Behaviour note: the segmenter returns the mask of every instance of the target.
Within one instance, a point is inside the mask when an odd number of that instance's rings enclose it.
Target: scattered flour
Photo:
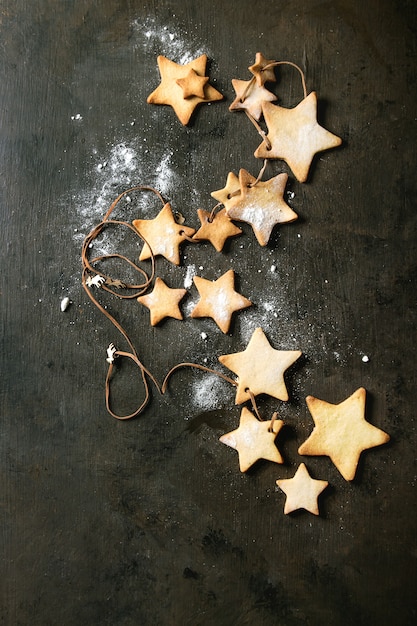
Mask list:
[[[162,54],[175,62],[183,65],[188,63],[197,57],[205,53],[211,56],[210,52],[206,47],[202,47],[200,42],[198,43],[192,40],[192,36],[188,30],[180,28],[178,24],[174,26],[161,25],[156,18],[151,16],[143,21],[137,20],[133,22],[133,32],[136,37],[135,45],[155,55],[155,65],[157,55]],[[171,16],[175,19],[175,15]]]
[[[185,289],[189,289],[193,284],[193,279],[196,274],[196,266],[193,264],[191,264],[187,266],[186,274],[184,280],[184,287]]]
[[[230,404],[230,384],[224,381],[219,377],[213,374],[208,373],[204,373],[192,384],[191,396],[194,406],[200,410],[212,410],[224,406],[229,402]]]

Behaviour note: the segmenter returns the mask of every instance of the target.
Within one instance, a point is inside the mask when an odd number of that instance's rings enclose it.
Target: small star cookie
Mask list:
[[[264,140],[255,152],[255,157],[266,159],[284,159],[299,181],[304,183],[307,179],[312,160],[316,153],[340,146],[342,139],[328,131],[317,123],[317,97],[315,92],[311,92],[308,96],[301,101],[296,107],[289,109],[266,102],[262,104],[263,115],[268,128],[267,138],[272,146],[268,150],[268,143]]]
[[[272,60],[267,60],[262,53],[258,52],[255,57],[255,63],[248,67],[249,71],[253,74],[256,79],[256,81],[259,86],[263,86],[265,82],[275,82],[276,80],[275,72],[273,67],[266,67],[276,62]]]
[[[221,436],[219,440],[223,443],[238,451],[239,459],[240,471],[245,472],[258,460],[263,459],[282,464],[283,459],[274,442],[277,435],[283,425],[283,420],[265,421],[259,421],[245,406],[241,412],[240,423],[237,429]]]
[[[195,233],[195,229],[179,224],[175,221],[170,204],[166,203],[156,218],[150,220],[144,219],[137,219],[133,221],[133,225],[146,242],[143,247],[140,255],[139,260],[146,260],[154,256],[161,255],[176,265],[180,265],[180,256],[179,247],[186,239]]]
[[[366,392],[365,388],[359,388],[348,398],[339,404],[335,405],[311,396],[306,397],[307,405],[313,418],[315,426],[309,437],[299,448],[298,452],[302,455],[322,455],[329,456],[332,461],[347,482],[354,479],[360,456],[364,450],[387,443],[390,438],[388,434],[365,420],[365,408]]]
[[[199,76],[194,69],[190,69],[187,75],[183,78],[177,79],[176,82],[182,89],[184,98],[189,98],[192,96],[196,96],[203,99],[205,98],[204,89],[208,81],[208,77],[203,76]]]
[[[228,217],[224,209],[215,213],[211,219],[210,217],[211,213],[198,208],[197,212],[201,225],[199,229],[195,234],[193,238],[197,240],[208,240],[219,253],[222,250],[227,239],[231,237],[236,236],[242,233],[242,230],[235,225]]]
[[[150,322],[153,327],[167,317],[182,320],[183,316],[179,308],[179,303],[188,291],[185,289],[176,289],[168,287],[161,278],[157,277],[155,281],[154,289],[151,293],[137,297],[137,301],[147,307],[150,311]]]
[[[258,327],[252,335],[248,345],[244,351],[220,356],[219,361],[238,376],[235,404],[241,404],[250,399],[250,392],[255,396],[261,394],[266,394],[286,402],[289,398],[284,379],[284,373],[301,355],[302,351],[278,350],[272,348],[262,329]]]
[[[223,95],[207,82],[209,78],[205,76],[207,56],[204,54],[185,65],[178,64],[161,55],[156,58],[161,76],[161,84],[147,97],[147,102],[153,104],[168,105],[172,107],[181,123],[187,126],[195,109],[199,104],[223,99]]]
[[[236,195],[240,195],[240,185],[239,178],[233,172],[229,172],[227,177],[226,186],[218,191],[211,192],[211,196],[219,202],[223,204],[227,210],[230,204],[231,205]]]
[[[284,508],[284,514],[288,514],[299,509],[304,509],[316,515],[319,515],[318,498],[324,489],[328,486],[328,482],[324,480],[318,480],[311,478],[305,464],[301,462],[293,478],[289,479],[280,479],[275,482],[287,496]]]
[[[229,107],[229,111],[238,110],[247,110],[253,118],[259,121],[262,115],[262,102],[267,101],[271,102],[277,100],[276,96],[268,90],[262,86],[259,86],[257,82],[232,79],[232,84],[236,93],[236,97]]]
[[[193,279],[201,297],[199,301],[191,313],[191,318],[207,317],[211,317],[216,323],[223,333],[227,333],[229,331],[231,320],[233,313],[248,307],[252,305],[252,302],[234,290],[234,272],[232,268],[215,281],[211,281],[197,276]]]
[[[245,170],[241,168],[239,176],[241,194],[232,198],[227,207],[227,214],[232,219],[250,224],[258,242],[262,246],[266,246],[270,238],[273,229],[275,225],[294,221],[299,217],[288,205],[283,198],[288,177],[287,173],[281,173],[265,182],[259,181],[255,184],[256,179]]]

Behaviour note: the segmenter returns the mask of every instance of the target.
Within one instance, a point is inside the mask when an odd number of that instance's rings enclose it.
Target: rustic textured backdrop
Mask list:
[[[273,1],[167,0],[1,0],[0,5],[1,330],[0,517],[1,538],[0,623],[7,625],[286,625],[414,624],[416,555],[415,492],[416,405],[415,344],[416,318],[416,114],[417,8],[414,0],[277,0]],[[199,226],[195,209],[215,206],[209,192],[224,187],[228,172],[245,168],[256,176],[262,164],[252,156],[261,139],[243,113],[227,111],[234,97],[231,78],[249,79],[248,69],[259,50],[269,59],[294,61],[304,69],[308,90],[318,92],[320,123],[343,139],[342,147],[315,158],[308,184],[299,184],[283,162],[269,162],[264,179],[286,170],[290,174],[288,200],[300,220],[276,229],[268,247],[260,248],[249,227],[219,254],[209,244],[185,245],[180,268],[159,260],[158,270],[173,287],[188,284],[194,273],[213,279],[233,267],[241,291],[255,306],[236,315],[230,334],[224,336],[211,320],[172,320],[151,329],[148,311],[137,303],[99,297],[128,331],[142,359],[159,381],[174,364],[187,359],[221,370],[217,356],[244,349],[254,329],[261,325],[275,349],[301,349],[304,356],[288,375],[289,403],[260,398],[259,407],[267,419],[275,409],[286,424],[279,442],[286,464],[260,463],[246,474],[239,473],[236,452],[218,442],[219,435],[237,426],[239,415],[232,386],[213,375],[189,369],[175,373],[163,398],[154,388],[148,409],[137,419],[119,423],[106,413],[104,401],[105,351],[111,340],[124,351],[125,341],[91,303],[80,286],[80,251],[83,238],[100,219],[117,194],[133,184],[154,185],[191,226]],[[320,501],[321,517],[304,512],[284,517],[284,494],[275,487],[275,479],[292,476],[301,459],[296,451],[313,427],[304,399],[309,393],[337,404],[361,385],[368,389],[367,420],[391,434],[390,444],[363,454],[355,481],[346,483],[328,458],[307,458],[311,475],[331,482]],[[188,127],[181,127],[171,108],[148,105],[145,98],[160,83],[156,60],[160,53],[179,63],[206,52],[210,82],[225,95],[225,101],[201,106]],[[135,372],[124,363],[115,377],[114,399],[119,411],[133,410],[142,392]],[[272,87],[282,105],[292,107],[303,97],[299,76],[292,68],[281,68]],[[118,206],[117,218],[153,218],[160,205],[148,194],[133,194]],[[104,233],[99,249],[137,256],[140,248],[132,235],[117,229]],[[187,314],[198,296],[191,286],[184,307]],[[59,302],[67,295],[72,304],[62,313]]]

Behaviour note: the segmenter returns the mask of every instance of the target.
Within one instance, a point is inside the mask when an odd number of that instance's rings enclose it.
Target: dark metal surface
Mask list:
[[[0,4],[1,331],[0,522],[1,534],[0,623],[7,625],[223,625],[414,624],[416,556],[415,494],[416,402],[415,350],[416,238],[416,6],[414,1],[303,0],[266,2],[79,0],[3,0]],[[343,138],[343,146],[315,158],[308,184],[299,184],[283,162],[269,162],[264,178],[288,171],[291,207],[300,215],[297,222],[276,228],[267,248],[259,247],[249,227],[220,254],[208,244],[185,244],[180,268],[159,260],[158,271],[172,286],[181,287],[193,272],[213,280],[232,266],[239,289],[255,306],[236,315],[229,335],[223,335],[211,320],[172,320],[151,329],[148,311],[137,303],[99,296],[129,333],[144,363],[160,381],[172,365],[187,360],[219,369],[218,355],[243,350],[256,326],[262,326],[274,348],[303,350],[303,358],[286,377],[291,396],[288,404],[261,397],[258,406],[267,419],[275,409],[286,424],[279,442],[286,464],[260,463],[246,474],[239,472],[236,452],[218,442],[219,435],[236,427],[239,417],[232,387],[214,376],[188,369],[175,373],[163,398],[154,388],[148,409],[136,419],[120,423],[107,415],[104,404],[105,356],[110,341],[126,350],[122,337],[89,301],[80,284],[80,253],[83,236],[100,220],[117,194],[133,184],[154,185],[191,226],[198,227],[196,209],[215,206],[209,192],[224,187],[228,172],[245,168],[256,176],[261,164],[253,155],[261,140],[243,113],[227,111],[234,97],[231,78],[249,79],[248,67],[259,50],[268,58],[296,62],[304,69],[308,89],[318,93],[320,123]],[[296,451],[313,427],[304,399],[310,394],[337,404],[362,385],[368,390],[367,419],[392,435],[390,444],[363,454],[355,481],[346,483],[328,458],[300,458]],[[189,127],[182,127],[170,107],[146,105],[146,96],[158,85],[157,54],[182,62],[205,52],[211,83],[225,95],[225,101],[199,107]],[[275,487],[276,478],[291,477],[303,459],[314,477],[331,482],[321,501],[321,515],[283,515],[284,494]],[[133,410],[141,393],[136,371],[123,364],[113,386],[119,411]],[[160,206],[147,194],[134,194],[117,209],[120,219],[153,218]],[[303,97],[298,74],[284,67],[274,88],[283,106],[293,106]],[[137,257],[140,247],[129,234],[116,230],[104,235],[101,248]],[[186,313],[198,296],[190,286]],[[68,295],[70,307],[61,313],[60,300]]]

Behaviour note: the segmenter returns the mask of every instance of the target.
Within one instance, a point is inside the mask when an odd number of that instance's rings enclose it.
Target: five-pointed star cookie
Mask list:
[[[208,240],[219,253],[222,250],[227,239],[230,237],[236,236],[242,233],[241,229],[236,226],[228,217],[224,209],[217,212],[211,219],[210,217],[211,213],[198,208],[197,212],[201,225],[201,226],[195,234],[193,238],[197,240]]]
[[[258,460],[263,459],[278,463],[283,463],[283,459],[274,442],[277,435],[283,425],[283,420],[267,421],[259,421],[245,406],[241,412],[240,423],[237,429],[221,436],[220,441],[225,444],[238,451],[240,468],[241,472],[245,472]]]
[[[153,104],[170,105],[183,125],[187,125],[196,107],[203,102],[210,102],[223,99],[223,95],[207,82],[208,80],[205,75],[207,56],[204,54],[185,65],[178,64],[161,55],[157,59],[159,69],[161,77],[161,84],[147,97],[147,102]]]
[[[137,297],[137,300],[150,310],[150,321],[152,326],[156,325],[166,317],[171,317],[182,321],[183,317],[178,304],[188,291],[182,288],[176,289],[168,287],[161,278],[156,277],[154,288],[151,293]]]
[[[324,455],[329,457],[345,479],[349,481],[354,479],[360,456],[362,451],[388,442],[390,438],[388,434],[365,420],[365,408],[366,392],[365,388],[359,388],[348,398],[339,404],[335,405],[311,396],[307,397],[306,401],[313,418],[315,426],[310,436],[299,448],[298,452],[302,455]]]
[[[156,218],[150,220],[144,219],[137,219],[133,221],[133,225],[146,242],[142,249],[139,259],[144,260],[151,258],[152,254],[155,256],[160,255],[164,257],[176,265],[180,265],[180,255],[179,248],[182,242],[195,233],[194,229],[177,223],[174,218],[170,204],[166,203]]]
[[[183,92],[183,97],[188,98],[192,96],[196,96],[203,99],[205,98],[204,89],[209,79],[205,76],[199,76],[194,69],[190,69],[188,73],[184,78],[180,78],[176,81],[178,85],[182,88]]]
[[[289,109],[266,102],[262,104],[263,113],[268,129],[267,138],[272,146],[268,150],[268,143],[264,140],[255,152],[255,157],[270,159],[284,159],[300,182],[306,182],[312,160],[316,153],[339,146],[342,140],[337,136],[328,131],[317,123],[317,97],[315,92],[311,92],[308,96],[301,101],[296,107]]]
[[[316,515],[319,515],[318,498],[324,489],[328,486],[328,482],[324,480],[318,480],[311,478],[305,464],[301,462],[293,478],[289,479],[280,479],[275,482],[287,496],[284,508],[284,514],[288,514],[299,509],[304,509]]]
[[[261,394],[266,394],[286,402],[289,398],[284,379],[284,372],[302,355],[301,351],[283,350],[275,350],[270,344],[262,329],[258,327],[254,332],[245,350],[241,352],[220,356],[219,361],[238,376],[235,404],[240,404],[249,400],[251,396],[249,391],[255,396]]]
[[[271,102],[277,99],[275,95],[262,86],[259,86],[257,82],[232,79],[232,84],[236,94],[236,98],[229,107],[229,111],[238,110],[247,110],[256,120],[260,120],[262,113],[262,104],[265,100]]]
[[[275,82],[276,80],[275,72],[273,67],[267,67],[276,62],[272,60],[267,60],[262,53],[258,52],[255,57],[255,63],[248,68],[249,70],[254,76],[258,85],[263,86],[265,82]]]
[[[223,204],[225,207],[227,209],[234,199],[236,195],[240,195],[240,185],[239,178],[233,172],[229,172],[226,183],[225,187],[217,191],[211,192],[211,196],[219,202]]]
[[[234,290],[234,270],[229,270],[214,282],[197,276],[193,279],[201,297],[199,301],[191,313],[191,318],[207,317],[211,317],[225,334],[229,331],[232,315],[235,312],[251,306],[252,302]]]
[[[232,198],[227,207],[227,214],[232,219],[245,222],[250,224],[261,247],[267,245],[273,229],[276,224],[292,222],[299,217],[288,205],[283,198],[288,177],[287,173],[282,173],[264,182],[260,181],[254,184],[256,179],[245,170],[241,169],[239,175],[241,194]]]

